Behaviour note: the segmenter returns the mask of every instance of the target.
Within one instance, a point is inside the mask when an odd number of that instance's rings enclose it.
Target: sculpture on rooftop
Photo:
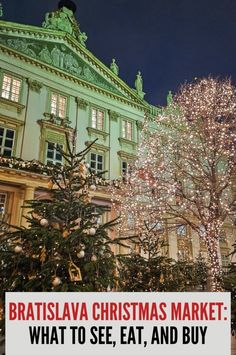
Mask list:
[[[112,59],[112,63],[110,64],[110,68],[114,74],[116,74],[118,77],[119,73],[119,68],[117,64],[116,63],[115,59]]]
[[[139,70],[137,76],[136,74],[135,87],[136,91],[139,96],[143,99],[145,94],[143,91],[143,81],[142,76],[140,71]]]

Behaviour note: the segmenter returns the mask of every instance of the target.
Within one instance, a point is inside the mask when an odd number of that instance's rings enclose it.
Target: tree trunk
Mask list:
[[[222,267],[220,261],[219,241],[219,237],[217,236],[213,233],[212,233],[207,236],[206,244],[207,246],[208,255],[210,266],[210,278],[211,276],[210,285],[210,291],[213,292],[219,292],[224,291],[223,282],[223,276]]]

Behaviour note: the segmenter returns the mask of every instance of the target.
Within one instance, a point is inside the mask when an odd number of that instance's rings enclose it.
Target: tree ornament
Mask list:
[[[85,195],[83,199],[85,204],[87,204],[91,203],[91,197],[89,195]]]
[[[84,250],[81,250],[81,251],[77,253],[77,257],[80,258],[84,258],[85,254]]]
[[[14,252],[18,254],[22,253],[23,249],[22,250],[22,246],[18,245],[14,248]]]
[[[88,232],[90,236],[91,235],[95,235],[96,233],[96,229],[92,227],[93,228],[90,228]]]
[[[46,218],[42,218],[40,221],[40,225],[44,227],[48,227],[49,223],[47,219]]]
[[[49,189],[52,189],[54,184],[52,180],[50,180],[47,185]]]
[[[62,234],[63,238],[67,238],[70,234],[68,230],[64,230]]]
[[[56,277],[53,278],[52,283],[53,286],[56,287],[60,285],[62,283],[60,278],[56,276]]]
[[[91,260],[92,262],[96,262],[97,260],[97,256],[96,255],[92,255]]]
[[[71,261],[69,263],[69,271],[70,279],[73,283],[74,282],[82,281],[82,277],[81,273],[80,268]]]
[[[96,185],[91,185],[90,188],[92,191],[96,191],[97,187],[96,189]]]
[[[160,283],[164,283],[164,277],[163,273],[161,273],[160,278]]]

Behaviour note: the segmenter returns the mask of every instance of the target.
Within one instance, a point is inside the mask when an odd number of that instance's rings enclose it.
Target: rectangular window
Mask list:
[[[104,111],[103,111],[96,109],[93,108],[92,111],[92,128],[94,128],[100,130],[104,130]]]
[[[122,175],[123,177],[127,175],[128,171],[128,165],[127,161],[122,161]]]
[[[6,193],[2,193],[1,191],[0,196],[0,217],[2,218],[3,216],[6,212],[7,196],[7,194]]]
[[[46,159],[46,163],[50,163],[58,165],[61,165],[62,163],[62,156],[59,150],[57,149],[59,148],[63,149],[63,145],[49,142],[47,144]]]
[[[21,85],[21,80],[10,75],[6,74],[4,74],[3,77],[2,85],[1,96],[2,97],[6,99],[11,100],[15,102],[19,102],[20,91]]]
[[[91,153],[90,158],[90,164],[91,170],[95,172],[96,173],[100,173],[104,171],[104,156],[102,154],[96,153]]]
[[[66,116],[66,109],[67,99],[66,97],[56,93],[52,93],[51,96],[51,113],[58,117],[63,118],[67,117]]]
[[[122,122],[122,138],[124,138],[128,140],[132,140],[133,136],[132,131],[132,123],[130,121],[124,120]]]
[[[13,148],[14,144],[15,132],[14,130],[2,127],[0,127],[0,153],[1,155],[9,157],[12,156]]]

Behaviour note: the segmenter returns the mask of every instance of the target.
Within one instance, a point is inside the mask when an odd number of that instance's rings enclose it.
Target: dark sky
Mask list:
[[[230,76],[236,84],[236,0],[230,0],[95,0],[73,0],[77,5],[77,15],[82,31],[86,32],[88,36],[87,46],[90,51],[106,64],[110,63],[112,58],[115,57],[120,67],[120,75],[129,85],[133,86],[137,71],[141,70],[144,82],[144,90],[146,94],[146,100],[153,104],[164,104],[169,89],[175,92],[183,82],[211,74],[215,76],[226,77]],[[57,7],[58,0],[1,0],[5,12],[3,19],[27,24],[40,25],[46,12],[53,10]]]

